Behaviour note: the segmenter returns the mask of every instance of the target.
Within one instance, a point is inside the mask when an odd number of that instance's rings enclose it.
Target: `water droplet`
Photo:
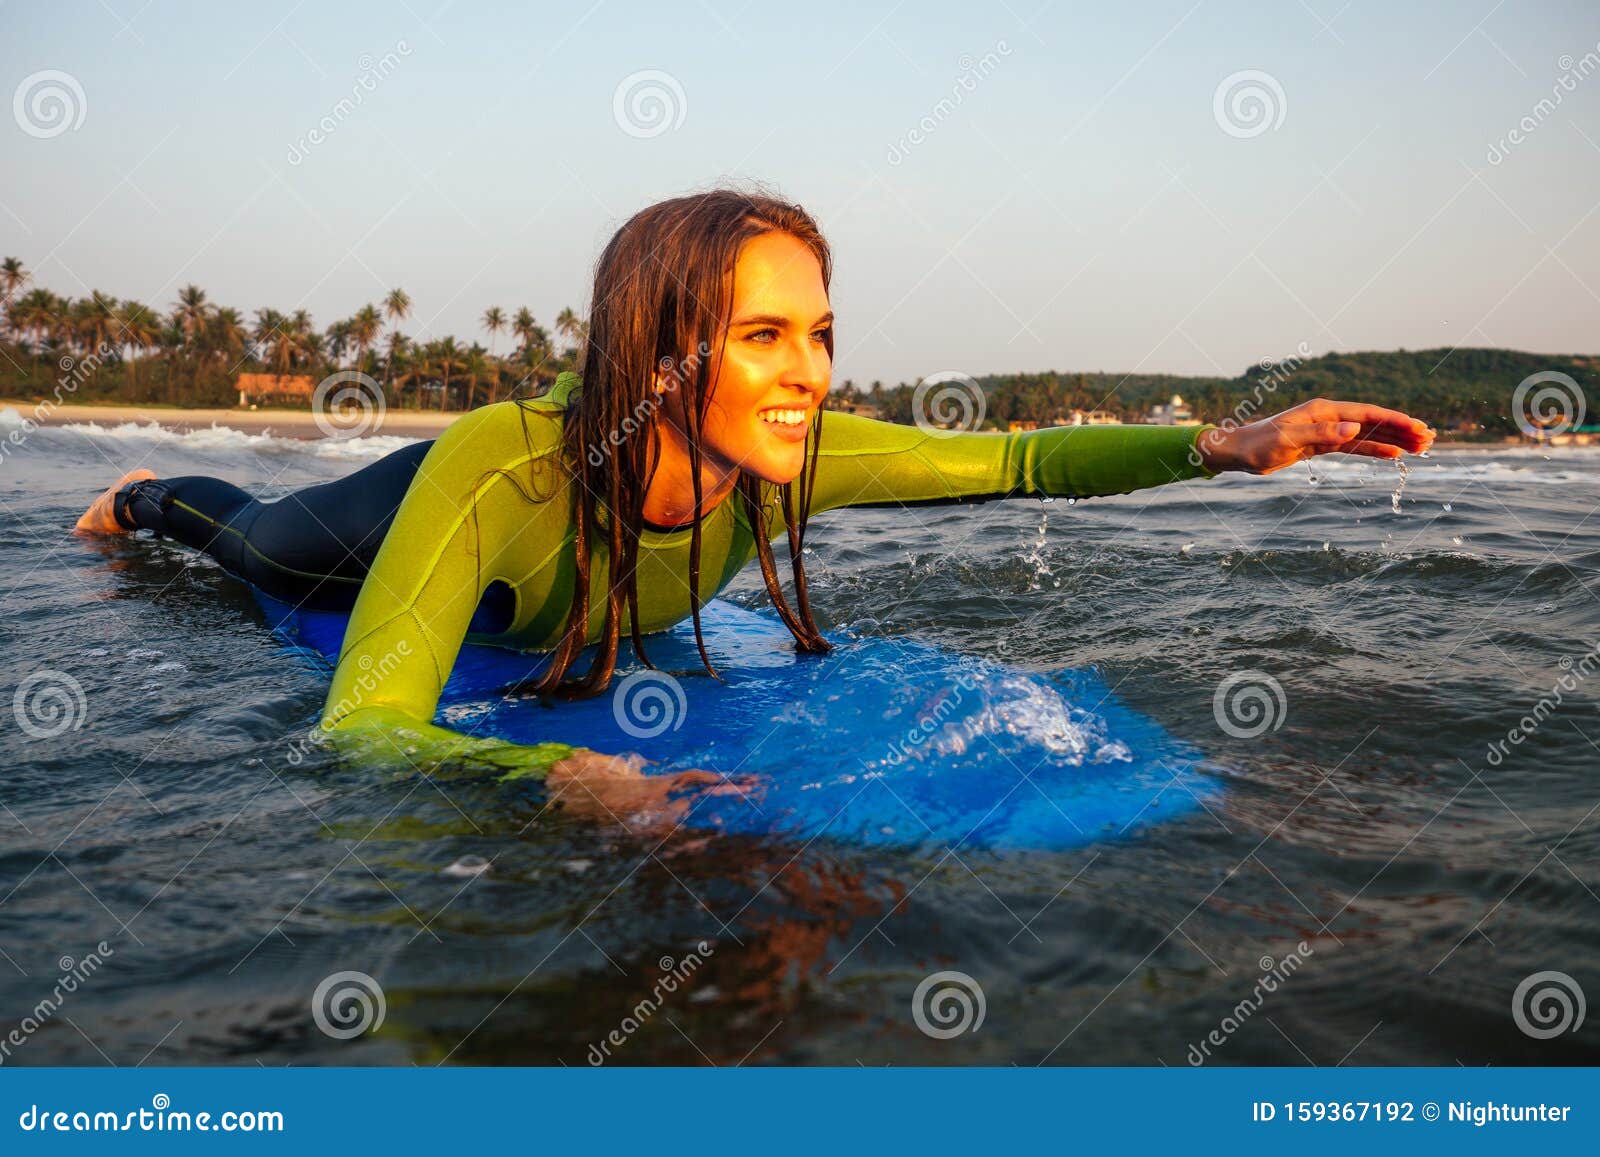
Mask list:
[[[1068,505],[1075,505],[1078,500],[1076,497],[1068,497],[1066,501]]]
[[[1309,459],[1305,461],[1308,473],[1308,484],[1311,486],[1318,486],[1321,480],[1315,474]]]
[[[1400,499],[1409,475],[1409,469],[1403,461],[1397,458],[1395,460],[1399,475],[1398,482],[1395,489],[1391,495],[1391,508],[1396,515],[1401,513]]]
[[[1448,513],[1453,511],[1453,505],[1450,503],[1444,503],[1442,508],[1444,512]]]
[[[1451,540],[1454,545],[1462,545],[1463,541],[1462,536],[1454,536]]]
[[[488,871],[491,866],[489,861],[481,856],[473,855],[467,855],[459,858],[443,870],[441,874],[454,877],[469,878],[478,876]]]
[[[1330,542],[1324,541],[1322,544],[1322,549],[1325,553],[1330,550]]]
[[[1183,545],[1180,549],[1180,554],[1187,555],[1191,553],[1195,543],[1191,542]]]
[[[1049,495],[1042,495],[1039,499],[1040,502],[1046,504],[1055,502],[1056,500],[1055,496]]]

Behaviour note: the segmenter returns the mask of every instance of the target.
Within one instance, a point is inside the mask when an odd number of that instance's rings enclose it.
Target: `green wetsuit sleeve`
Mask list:
[[[553,438],[533,437],[515,405],[504,404],[475,410],[451,425],[428,452],[410,485],[356,600],[323,714],[321,728],[353,754],[386,762],[434,763],[457,759],[480,760],[537,774],[575,748],[555,743],[526,748],[496,740],[471,738],[431,723],[442,691],[485,587],[499,578],[514,583],[520,572],[519,544],[546,539],[543,526],[559,503],[530,501],[524,494],[531,461],[551,452]],[[534,430],[557,425],[533,416]]]
[[[811,512],[847,506],[932,503],[1031,495],[1081,497],[1125,493],[1170,482],[1215,476],[1201,465],[1195,439],[1208,427],[1124,425],[1055,427],[1009,434],[935,431],[824,410]]]

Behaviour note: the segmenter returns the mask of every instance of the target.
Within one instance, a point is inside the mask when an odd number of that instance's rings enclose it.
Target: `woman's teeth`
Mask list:
[[[770,410],[761,412],[760,416],[763,421],[787,425],[797,425],[803,423],[806,417],[806,410]]]

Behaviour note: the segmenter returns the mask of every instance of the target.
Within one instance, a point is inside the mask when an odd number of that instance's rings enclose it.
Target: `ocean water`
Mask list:
[[[808,561],[813,605],[826,630],[916,639],[1045,675],[1083,668],[1199,756],[1205,806],[1062,851],[990,850],[953,841],[902,849],[683,829],[663,842],[544,814],[536,790],[362,772],[301,741],[326,691],[326,670],[274,638],[253,598],[209,560],[145,535],[89,542],[68,532],[87,500],[124,469],[217,474],[269,496],[357,468],[405,440],[306,443],[221,430],[179,435],[141,426],[26,431],[0,459],[0,755],[0,1064],[488,1064],[1558,1064],[1600,1061],[1600,1026],[1578,1015],[1600,992],[1600,603],[1600,455],[1580,450],[1437,453],[1401,476],[1392,464],[1323,460],[1263,479],[1234,477],[1103,499],[831,512],[813,520]],[[765,604],[758,573],[747,569],[725,596],[752,609]],[[0,438],[21,427],[17,414],[0,410]],[[826,775],[856,760],[843,744]]]

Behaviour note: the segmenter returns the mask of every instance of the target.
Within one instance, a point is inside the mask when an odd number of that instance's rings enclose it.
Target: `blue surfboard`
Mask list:
[[[503,689],[540,671],[545,656],[474,644],[464,646],[441,698],[436,723],[524,744],[556,739],[610,753],[637,752],[652,760],[650,774],[698,768],[754,779],[754,797],[715,793],[696,799],[689,826],[748,834],[831,839],[859,845],[1058,850],[1121,837],[1207,807],[1222,790],[1217,780],[1192,769],[1200,753],[1116,700],[1095,673],[1072,669],[1042,673],[955,653],[912,639],[829,633],[834,650],[823,656],[797,654],[790,634],[776,617],[712,599],[701,611],[707,649],[725,683],[704,674],[690,621],[645,639],[646,668],[624,641],[610,692],[602,696],[545,707],[533,699],[503,696]],[[255,595],[283,639],[329,663],[336,660],[348,621],[346,615],[296,610],[257,591]]]

